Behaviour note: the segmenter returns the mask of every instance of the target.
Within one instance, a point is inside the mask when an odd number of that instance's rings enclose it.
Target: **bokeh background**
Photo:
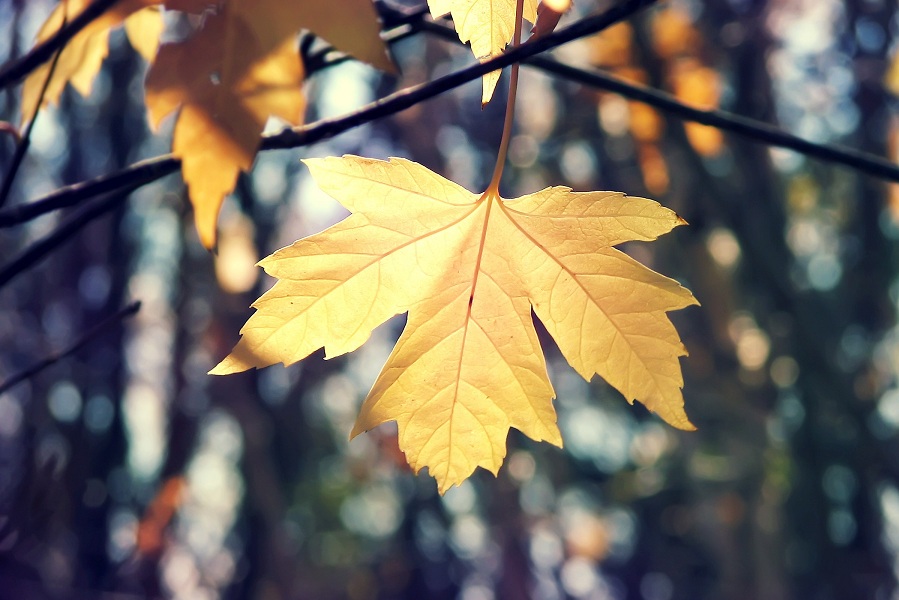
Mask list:
[[[143,302],[138,314],[90,338],[81,349],[0,396],[0,598],[19,599],[495,599],[891,599],[899,571],[899,254],[899,186],[671,117],[634,102],[524,67],[504,194],[512,197],[562,183],[578,190],[611,189],[658,199],[691,222],[652,244],[628,244],[631,255],[690,287],[702,305],[672,315],[690,353],[684,365],[686,409],[699,431],[675,431],[598,380],[579,379],[543,332],[565,449],[537,444],[512,431],[505,465],[497,478],[482,471],[441,498],[432,479],[409,472],[390,425],[347,441],[356,412],[402,327],[402,317],[388,323],[354,354],[326,361],[320,352],[297,365],[220,378],[205,375],[233,346],[253,300],[272,283],[253,264],[259,257],[344,217],[338,204],[317,190],[299,159],[347,153],[411,158],[476,191],[487,184],[499,139],[505,90],[482,112],[477,81],[384,120],[302,149],[262,153],[221,214],[219,254],[208,254],[198,242],[182,184],[177,175],[143,187],[0,290],[0,381],[79,340],[90,327],[135,299]],[[773,124],[817,143],[836,142],[895,160],[899,138],[899,69],[893,67],[899,33],[896,4],[885,0],[672,0],[602,34],[566,45],[553,54],[561,60],[667,90],[693,106],[718,107]],[[14,205],[168,151],[168,133],[150,134],[141,101],[145,64],[116,31],[108,60],[88,99],[67,90],[59,107],[41,113],[10,204]],[[471,63],[467,49],[420,32],[392,45],[403,75],[393,79],[352,61],[318,71],[308,81],[308,121],[346,113],[395,89],[428,80]],[[0,0],[0,60],[25,53],[53,3],[40,0]],[[51,231],[72,211],[58,212],[0,232],[3,264]],[[18,88],[0,92],[0,118],[18,121]],[[610,3],[579,1],[562,25]],[[15,144],[2,138],[0,162],[8,170]]]

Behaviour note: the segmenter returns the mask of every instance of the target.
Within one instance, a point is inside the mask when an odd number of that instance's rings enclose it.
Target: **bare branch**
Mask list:
[[[141,306],[141,302],[137,301],[130,304],[116,313],[107,317],[79,337],[73,344],[59,352],[51,354],[22,371],[10,377],[0,385],[0,394],[6,392],[23,381],[27,380],[46,368],[76,352],[81,348],[113,325],[137,313]]]
[[[489,71],[512,63],[517,59],[539,69],[591,87],[603,89],[652,106],[681,119],[715,127],[770,145],[795,151],[810,157],[850,167],[864,173],[890,181],[899,182],[899,166],[882,157],[835,144],[822,144],[809,141],[766,123],[717,109],[700,109],[684,104],[668,93],[621,79],[594,69],[577,68],[538,54],[546,51],[542,49],[548,43],[550,49],[573,39],[570,32],[577,27],[577,31],[593,28],[590,22],[581,27],[583,22],[601,18],[609,13],[588,18],[558,32],[530,42],[482,65],[474,65],[433,81],[395,93],[347,115],[271,134],[263,143],[262,149],[288,148],[306,145],[331,137],[352,128],[397,112],[475,79]],[[415,29],[461,44],[457,34],[450,26],[423,20]]]
[[[529,43],[510,50],[499,56],[483,63],[478,63],[432,81],[398,91],[349,114],[337,118],[320,120],[309,125],[286,129],[276,133],[264,136],[261,150],[294,148],[326,139],[370,121],[394,114],[471,81],[475,80],[488,73],[534,56],[566,43],[601,31],[631,16],[645,7],[655,4],[658,0],[632,0],[618,5],[598,15],[584,18],[565,28]]]
[[[180,167],[180,161],[171,154],[167,154],[135,163],[119,171],[75,184],[63,187],[40,199],[10,207],[0,212],[0,228],[12,227],[57,209],[73,206],[101,194],[116,191],[127,193],[177,171]]]
[[[688,106],[666,93],[643,86],[632,84],[599,71],[573,67],[548,58],[535,55],[573,39],[593,33],[631,15],[637,8],[631,7],[631,11],[610,16],[608,12],[586,19],[587,26],[581,22],[510,51],[506,54],[486,63],[473,65],[433,81],[399,91],[344,116],[316,121],[307,125],[264,136],[261,150],[294,148],[324,140],[356,127],[396,113],[473,80],[492,70],[509,64],[517,59],[524,59],[526,64],[586,85],[614,92],[663,110],[679,118],[720,128],[760,142],[796,151],[815,158],[840,164],[889,181],[899,182],[899,167],[879,156],[836,145],[810,142],[768,124],[720,110],[703,110]],[[0,227],[10,227],[61,207],[70,206],[100,194],[125,187],[134,189],[178,170],[181,162],[172,155],[164,155],[137,163],[118,172],[62,188],[39,200],[0,212]],[[420,27],[429,33],[459,41],[451,28],[425,21]],[[653,1],[634,2],[641,7]]]
[[[627,81],[600,71],[575,68],[546,57],[535,57],[524,63],[575,82],[616,93],[659,109],[675,117],[728,131],[768,145],[792,150],[809,157],[850,167],[863,173],[894,182],[899,182],[899,165],[879,156],[844,146],[811,142],[769,124],[718,109],[699,109],[686,105],[667,93]]]
[[[121,203],[127,196],[130,189],[125,188],[96,198],[72,215],[51,233],[30,245],[16,257],[0,270],[0,287],[4,286],[18,275],[28,270],[52,252],[60,247],[62,243],[79,231],[91,221],[101,216]]]
[[[589,17],[534,43],[526,44],[490,61],[473,65],[436,80],[396,92],[358,110],[338,118],[320,120],[306,125],[262,137],[261,150],[293,148],[324,140],[369,122],[394,114],[470,81],[476,80],[484,74],[512,63],[524,57],[529,57],[578,38],[593,34],[631,16],[641,9],[659,0],[632,0],[593,17]],[[8,227],[16,225],[58,208],[75,205],[86,199],[107,192],[127,187],[132,190],[176,171],[180,168],[180,160],[170,154],[142,161],[117,172],[61,188],[49,195],[30,203],[0,212],[0,227]]]

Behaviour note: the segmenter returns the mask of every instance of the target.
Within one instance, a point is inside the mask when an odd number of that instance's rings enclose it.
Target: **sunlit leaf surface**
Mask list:
[[[415,470],[427,466],[442,492],[467,478],[479,466],[496,473],[504,460],[508,428],[515,427],[534,439],[562,445],[543,354],[532,322],[532,307],[572,366],[587,379],[598,373],[630,400],[637,399],[677,428],[692,429],[683,409],[682,378],[678,358],[686,353],[666,312],[697,303],[688,290],[645,267],[612,247],[628,240],[652,240],[683,222],[676,214],[653,201],[613,192],[578,193],[559,186],[509,201],[489,193],[476,195],[417,164],[400,158],[383,161],[347,156],[306,161],[320,187],[354,214],[336,225],[277,252],[260,263],[279,282],[253,305],[258,311],[250,318],[234,351],[211,372],[225,374],[278,363],[291,364],[324,346],[328,358],[354,350],[367,340],[373,329],[397,313],[409,312],[407,326],[363,405],[352,435],[389,421],[398,421],[400,446]]]

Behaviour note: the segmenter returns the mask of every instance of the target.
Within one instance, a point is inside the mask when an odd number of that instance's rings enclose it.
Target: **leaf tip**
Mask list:
[[[391,53],[389,51],[385,51],[383,61],[373,66],[390,75],[395,76],[401,75],[400,69]]]
[[[357,420],[352,429],[349,435],[349,440],[353,440],[355,438],[359,435],[368,431],[364,426],[360,424]]]
[[[226,375],[234,373],[239,371],[233,370],[230,366],[229,356],[224,359],[219,363],[212,369],[207,372],[207,375]]]
[[[206,374],[213,375],[227,375],[241,372],[264,365],[260,365],[258,357],[252,351],[247,348],[242,339],[234,348],[231,353]]]
[[[670,425],[680,430],[685,431],[697,431],[697,427],[684,415],[683,417],[676,420],[671,420],[665,419]]]
[[[676,223],[675,226],[689,225],[688,221],[685,219],[680,215],[676,213],[674,214]]]
[[[501,75],[502,70],[496,70],[484,75],[482,79],[482,93],[481,104],[482,110],[492,99]],[[502,54],[502,52],[479,58],[483,62],[491,59]]]
[[[196,224],[201,244],[204,248],[215,256],[218,256],[217,237],[217,229],[215,225],[210,228],[207,223],[202,222],[198,219]]]
[[[658,413],[663,420],[674,428],[684,431],[696,431],[697,427],[690,421],[682,407],[678,410],[672,411],[665,411],[666,414]]]

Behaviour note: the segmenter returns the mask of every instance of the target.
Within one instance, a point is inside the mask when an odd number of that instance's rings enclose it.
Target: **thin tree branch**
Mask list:
[[[61,351],[51,354],[34,364],[4,381],[0,386],[0,394],[4,393],[23,381],[27,380],[46,368],[76,352],[106,330],[121,321],[132,316],[138,312],[141,305],[140,301],[135,301],[116,313],[107,317],[84,333],[72,344]]]
[[[378,11],[383,27],[381,38],[386,44],[391,45],[401,40],[412,36],[419,32],[429,12],[427,5],[415,9],[407,10],[383,4],[377,4]],[[300,51],[306,71],[306,78],[310,77],[319,71],[353,59],[353,57],[325,43],[322,47],[318,48],[314,51],[309,50],[314,42],[326,42],[310,34],[301,42]]]
[[[323,140],[364,124],[402,111],[418,103],[474,80],[489,72],[509,65],[523,57],[529,57],[568,42],[597,32],[627,18],[659,0],[633,0],[617,6],[599,15],[587,18],[533,43],[523,45],[487,62],[476,64],[433,81],[398,91],[342,117],[320,120],[313,123],[262,137],[261,150],[296,148]],[[169,154],[142,161],[117,172],[61,188],[49,195],[22,206],[0,211],[0,227],[8,227],[16,225],[58,208],[74,205],[88,198],[127,186],[133,190],[180,169],[180,160]]]
[[[0,289],[7,284],[18,275],[28,270],[52,252],[91,221],[101,216],[122,202],[126,199],[129,191],[118,190],[96,198],[73,214],[52,232],[29,246],[0,270]]]
[[[320,120],[310,125],[287,129],[264,136],[261,150],[294,148],[326,139],[370,121],[394,114],[480,77],[485,74],[531,57],[576,39],[597,33],[631,16],[642,9],[655,3],[659,0],[631,0],[615,6],[603,13],[582,19],[567,27],[516,48],[486,62],[475,64],[432,81],[398,91],[349,114],[336,118]]]
[[[795,151],[810,157],[847,166],[867,174],[899,183],[899,165],[877,155],[834,144],[822,144],[809,141],[769,124],[718,109],[700,109],[684,104],[668,93],[642,85],[633,83],[594,69],[576,68],[544,56],[535,56],[524,60],[525,64],[578,83],[612,92],[657,108],[675,117],[732,132],[765,144]],[[452,28],[433,22],[423,22],[419,30],[460,44],[457,34]]]
[[[54,55],[46,77],[44,81],[37,100],[37,104],[34,108],[34,113],[30,119],[23,135],[18,139],[15,151],[10,165],[4,177],[0,191],[0,207],[4,206],[8,200],[14,181],[30,145],[31,135],[49,86],[54,74],[64,47],[63,45]],[[64,29],[67,23],[68,0],[63,0],[64,11],[63,20],[60,31]],[[23,111],[28,107],[23,107]]]
[[[83,29],[113,6],[118,0],[94,0],[77,16],[55,34],[20,58],[13,61],[8,62],[0,68],[0,90],[17,83],[45,62],[51,58],[55,51],[61,48]]]
[[[535,57],[525,63],[569,80],[609,91],[652,106],[676,117],[738,134],[752,140],[772,146],[793,150],[806,156],[850,167],[863,173],[894,182],[899,182],[899,165],[879,156],[836,144],[822,144],[809,141],[769,124],[718,109],[699,109],[684,104],[665,92],[630,82],[602,72],[575,68],[546,57]]]
[[[13,206],[0,211],[0,228],[6,228],[15,226],[57,209],[73,206],[98,195],[115,191],[127,193],[177,171],[180,167],[180,161],[171,154],[167,154],[135,163],[117,172],[63,187],[38,200]]]
[[[530,65],[583,84],[608,90],[669,112],[678,117],[727,130],[761,142],[789,149],[820,159],[848,166],[861,172],[899,183],[899,167],[881,157],[836,145],[810,142],[764,123],[719,110],[701,110],[683,104],[664,92],[632,84],[600,72],[572,67],[551,59],[535,55],[577,38],[592,34],[625,18],[657,0],[639,0],[616,8],[568,27],[524,45],[488,62],[471,66],[434,81],[399,91],[342,117],[320,120],[307,125],[263,136],[261,150],[292,148],[306,145],[330,138],[353,128],[396,113],[477,78],[488,72],[522,59]],[[14,226],[56,209],[77,204],[86,199],[127,186],[132,190],[180,169],[180,161],[170,154],[142,161],[117,172],[62,188],[36,201],[0,211],[0,227]],[[420,28],[434,34],[458,41],[453,30],[439,24],[423,21]],[[336,57],[333,62],[341,62],[344,58]]]

